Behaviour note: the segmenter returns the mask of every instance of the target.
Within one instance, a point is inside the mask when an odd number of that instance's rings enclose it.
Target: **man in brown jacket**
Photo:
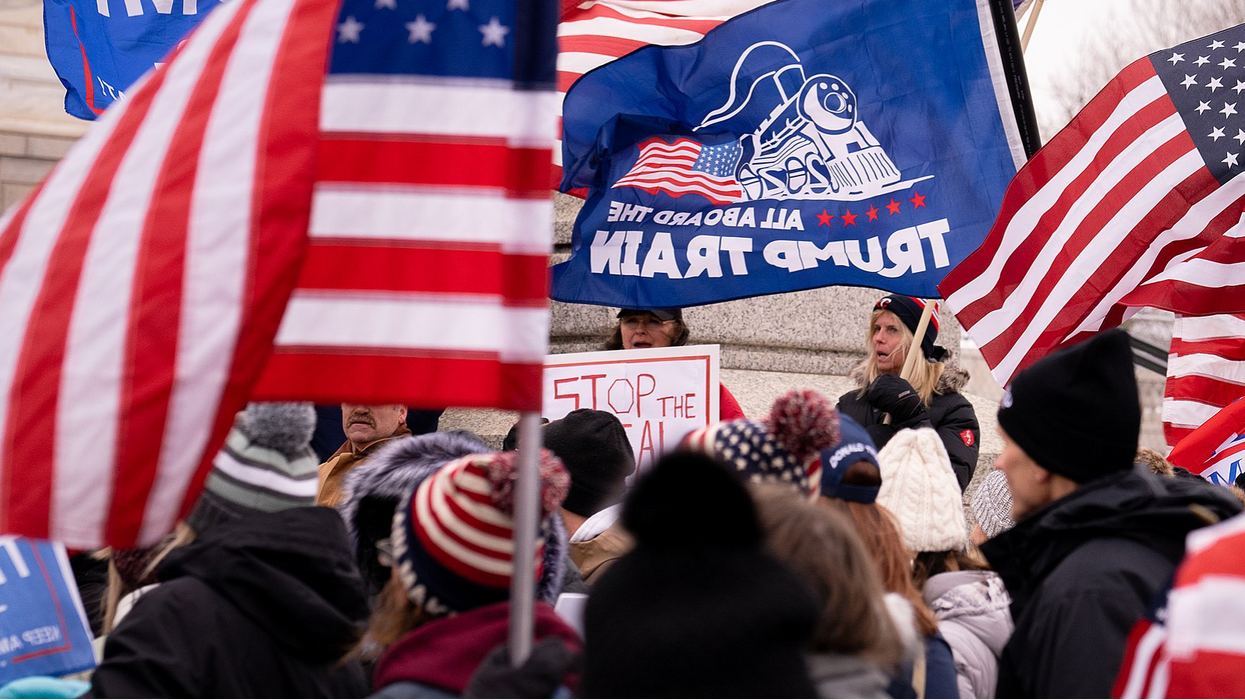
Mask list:
[[[412,434],[405,425],[407,410],[404,405],[364,405],[342,404],[342,421],[347,440],[330,458],[319,467],[319,486],[317,505],[336,507],[342,497],[341,488],[345,475],[358,464],[369,457],[389,441]]]

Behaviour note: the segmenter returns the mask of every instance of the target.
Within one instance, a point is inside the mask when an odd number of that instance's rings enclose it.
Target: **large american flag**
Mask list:
[[[694,194],[702,196],[715,204],[727,204],[739,201],[744,193],[734,173],[742,149],[737,141],[714,145],[704,145],[683,137],[670,142],[654,137],[642,143],[635,163],[624,176],[616,181],[613,187],[633,187],[652,193],[663,192],[673,197]]]
[[[1193,258],[1238,236],[1245,197],[1245,124],[1239,112],[1245,109],[1245,30],[1237,27],[1141,58],[1123,70],[1016,175],[1005,196],[998,219],[982,247],[949,274],[939,288],[1003,385],[1008,384],[1017,371],[1050,352],[1117,324],[1130,315],[1128,306],[1151,303],[1131,291],[1156,287],[1163,276],[1183,267]],[[1232,280],[1202,274],[1189,281],[1206,289],[1195,298],[1173,293],[1168,308],[1179,313],[1212,314],[1218,296],[1218,312],[1245,311],[1245,301],[1215,291]]]
[[[55,539],[77,548],[154,542],[192,507],[218,446],[258,380],[255,396],[530,408],[540,405],[539,377],[547,340],[546,261],[551,235],[548,172],[553,135],[554,3],[534,0],[452,0],[434,14],[409,0],[234,0],[213,12],[163,67],[106,112],[26,202],[0,220],[0,532]]]

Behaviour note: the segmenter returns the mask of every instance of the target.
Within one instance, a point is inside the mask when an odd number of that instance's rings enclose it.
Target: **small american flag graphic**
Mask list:
[[[643,143],[636,163],[613,187],[634,187],[654,194],[660,192],[676,197],[691,194],[701,195],[716,204],[729,204],[743,199],[743,191],[734,174],[742,149],[737,141],[709,146],[681,137],[670,144],[660,138],[653,138]]]

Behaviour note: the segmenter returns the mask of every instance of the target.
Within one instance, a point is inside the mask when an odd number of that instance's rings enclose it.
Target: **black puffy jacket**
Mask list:
[[[967,487],[977,466],[980,437],[980,427],[972,405],[960,392],[969,379],[968,373],[953,362],[948,362],[929,405],[917,416],[910,420],[889,425],[883,423],[885,414],[861,397],[859,389],[850,391],[839,398],[837,409],[860,423],[869,432],[879,450],[900,430],[909,428],[930,427],[936,430],[948,452],[952,466],[962,491]],[[850,372],[860,388],[864,388],[865,362]]]
[[[1002,652],[996,697],[1109,697],[1133,625],[1145,612],[1184,554],[1186,535],[1192,530],[1240,512],[1241,507],[1226,489],[1199,480],[1157,477],[1140,468],[1099,478],[1024,518],[1015,527],[982,544],[982,551],[1002,578],[1011,597],[1015,632]]]
[[[106,640],[103,661],[92,676],[92,697],[363,697],[369,686],[359,663],[338,665],[356,639],[368,611],[363,585],[350,552],[342,520],[332,508],[310,507],[252,516],[214,526],[191,544],[170,554],[157,572],[161,584],[143,596]]]

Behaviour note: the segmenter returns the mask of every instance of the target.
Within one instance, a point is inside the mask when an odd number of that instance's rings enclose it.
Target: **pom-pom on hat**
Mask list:
[[[237,415],[224,446],[216,456],[203,491],[186,521],[193,530],[200,533],[215,524],[257,513],[279,511],[291,508],[315,505],[318,482],[318,460],[309,445],[317,421],[312,403],[251,403]]]
[[[935,430],[931,428],[900,430],[879,453],[883,482],[877,501],[895,515],[901,527],[905,544],[914,552],[960,551],[968,545],[968,534],[962,504],[962,495],[945,446]]]
[[[513,571],[514,500],[517,480],[516,453],[500,453],[485,455],[472,455],[450,462],[420,481],[399,505],[394,517],[391,539],[396,566],[409,598],[431,616],[444,616],[507,600]],[[540,509],[536,561],[536,579],[541,576],[546,544],[554,534],[553,521],[569,490],[570,478],[560,460],[549,451],[542,448],[539,467]]]
[[[850,417],[839,413],[841,439],[838,442],[822,450],[820,459],[822,468],[820,483],[821,495],[846,501],[865,503],[875,503],[881,485],[872,485],[845,483],[844,477],[849,467],[859,462],[867,462],[880,471],[877,451],[873,440],[862,426]]]
[[[911,333],[915,334],[921,316],[927,302],[910,296],[891,294],[879,300],[874,306],[874,310],[886,310],[895,314]],[[920,342],[924,356],[929,360],[940,361],[947,355],[946,349],[935,344],[939,329],[939,305],[934,301],[934,307],[924,335]]]
[[[776,400],[766,420],[743,419],[721,423],[696,430],[685,438],[684,445],[689,449],[714,456],[743,474],[749,481],[788,483],[814,499],[820,492],[821,468],[820,451],[839,441],[839,416],[828,399],[817,392],[807,389],[790,391]]]

